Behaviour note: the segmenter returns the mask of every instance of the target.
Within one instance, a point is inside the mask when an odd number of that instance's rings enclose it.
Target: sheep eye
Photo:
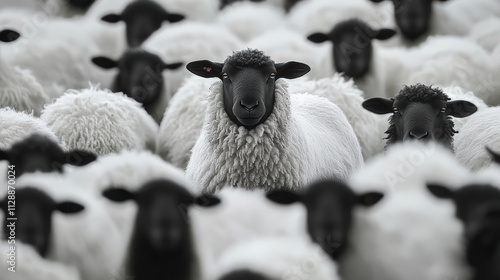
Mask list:
[[[275,79],[276,77],[276,73],[271,73],[270,77],[271,79]]]
[[[227,73],[223,73],[222,76],[225,80],[226,79],[228,78],[228,74]]]
[[[439,112],[444,113],[446,112],[446,107],[441,108],[441,111]]]
[[[393,111],[396,115],[396,113],[400,113],[399,112],[398,108],[393,108]]]

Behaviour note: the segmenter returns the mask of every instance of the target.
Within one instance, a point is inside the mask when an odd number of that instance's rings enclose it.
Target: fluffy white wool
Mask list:
[[[361,149],[351,126],[338,106],[321,97],[308,94],[289,94],[286,81],[278,80],[275,86],[275,104],[272,113],[265,122],[251,130],[238,126],[230,120],[224,108],[222,89],[222,82],[217,82],[211,86],[202,132],[192,151],[192,155],[185,172],[198,190],[214,193],[226,186],[235,186],[249,189],[260,188],[268,190],[278,188],[299,189],[315,180],[332,177],[345,179],[362,164]]]
[[[70,90],[51,104],[46,106],[42,113],[41,117],[69,149],[83,149],[102,155],[123,150],[140,149],[146,149],[155,150],[155,142],[158,126],[141,106],[141,104],[121,93],[113,93],[108,90],[101,90],[96,87],[80,90]]]
[[[465,90],[463,88],[456,86],[451,86],[449,87],[442,88],[443,92],[448,95],[451,101],[458,100],[463,100],[468,101],[474,104],[478,108],[478,112],[489,107],[480,97],[475,96],[473,92]],[[452,117],[454,125],[454,130],[460,132],[463,126],[467,121],[470,117],[462,118],[458,118]]]
[[[296,80],[290,81],[289,92],[294,93],[301,93],[308,92],[326,98],[338,106],[342,110],[353,129],[361,146],[363,157],[365,160],[379,153],[383,152],[385,143],[385,135],[384,133],[388,126],[387,116],[383,115],[382,116],[374,114],[364,109],[361,104],[364,100],[363,96],[363,92],[356,87],[352,79],[347,80],[339,74],[336,74],[331,77],[317,80]]]
[[[14,273],[7,270],[10,265],[7,264],[9,249],[10,245],[6,243],[3,239],[0,243],[0,252],[2,256],[0,275],[1,279],[16,280],[31,280],[35,279],[40,280],[79,280],[81,279],[78,272],[74,267],[70,267],[60,263],[41,258],[35,250],[31,247],[18,242],[15,243],[17,264]]]
[[[243,41],[247,42],[253,38],[269,30],[274,30],[277,28],[284,27],[286,23],[284,9],[277,7],[265,2],[260,3],[256,3],[248,1],[243,1],[234,3],[224,8],[220,13],[218,18],[218,22],[227,28],[236,35]]]
[[[4,149],[8,148],[13,144],[21,140],[34,133],[42,134],[48,137],[58,143],[60,142],[52,130],[48,128],[45,122],[29,114],[15,111],[9,108],[0,108],[0,148]]]
[[[271,238],[267,239],[260,239],[243,243],[235,246],[225,252],[218,265],[218,270],[217,277],[213,277],[214,280],[230,272],[241,269],[248,269],[254,272],[262,274],[272,279],[298,279],[321,280],[337,280],[341,279],[337,272],[337,266],[323,250],[320,246],[312,242],[307,238]]]
[[[340,261],[339,267],[344,279],[427,279],[431,280],[448,279],[468,279],[468,269],[465,263],[462,241],[462,224],[454,217],[455,207],[451,201],[444,201],[432,196],[425,186],[426,182],[440,183],[454,188],[460,187],[470,180],[470,174],[457,163],[452,153],[437,144],[428,144],[407,142],[392,146],[385,154],[374,158],[352,177],[350,184],[356,191],[379,189],[385,193],[384,199],[370,210],[358,209],[355,213],[356,219],[351,230],[351,240],[350,247]]]
[[[191,154],[191,150],[199,137],[203,124],[204,116],[204,112],[207,105],[207,98],[209,94],[209,86],[214,83],[214,79],[207,79],[196,76],[187,79],[170,101],[160,126],[156,142],[156,153],[165,160],[180,168],[185,169],[190,158]]]
[[[491,108],[484,109],[468,117],[468,121],[464,124],[460,132],[454,136],[454,147],[457,160],[464,166],[471,170],[476,171],[490,165],[492,159],[484,147],[488,147],[495,151],[500,151],[500,124],[498,121],[500,117],[500,107],[489,107]]]
[[[46,259],[60,262],[64,264],[78,269],[82,280],[112,279],[120,263],[120,259],[124,252],[124,241],[118,229],[114,224],[102,202],[92,193],[87,191],[80,187],[75,187],[75,182],[68,183],[63,174],[53,173],[36,173],[23,175],[16,180],[16,190],[28,186],[41,189],[58,202],[70,200],[82,204],[85,208],[81,213],[70,215],[53,212],[52,219],[51,245]]]
[[[476,24],[469,33],[467,37],[480,45],[489,52],[491,53],[496,47],[500,45],[500,18],[496,17],[492,17],[483,20]]]

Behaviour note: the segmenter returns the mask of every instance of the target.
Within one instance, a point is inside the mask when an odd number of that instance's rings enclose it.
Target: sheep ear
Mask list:
[[[185,16],[180,14],[172,13],[167,13],[165,20],[171,23],[173,23],[181,21],[186,18],[185,17]]]
[[[311,69],[308,65],[303,63],[292,61],[291,62],[283,63],[277,63],[276,62],[275,67],[277,71],[276,80],[280,78],[293,79],[300,77],[308,73]]]
[[[71,151],[66,153],[66,159],[65,163],[70,164],[76,166],[83,166],[88,164],[96,160],[98,156],[91,152],[82,150],[73,150]]]
[[[369,0],[372,2],[379,3],[385,0]]]
[[[102,17],[101,20],[110,23],[116,23],[122,20],[122,16],[117,14],[109,14]]]
[[[163,69],[166,69],[173,70],[177,69],[183,65],[183,63],[182,62],[178,62],[176,63],[166,64],[165,62],[163,65]]]
[[[0,160],[9,160],[9,152],[6,150],[4,150],[0,149]]]
[[[119,202],[123,202],[129,200],[135,200],[135,195],[131,192],[125,189],[121,188],[112,188],[105,190],[102,192],[103,196],[107,198],[112,201]]]
[[[369,111],[378,114],[383,114],[392,113],[393,111],[393,101],[392,99],[382,98],[372,98],[365,100],[362,104],[363,108],[364,108]]]
[[[93,57],[91,60],[94,64],[104,69],[109,69],[116,68],[118,65],[117,61],[111,59],[107,57],[101,56],[97,56],[99,57]]]
[[[449,199],[453,198],[454,194],[454,192],[448,188],[440,185],[434,184],[427,184],[427,187],[430,192],[435,196],[439,198],[445,199]]]
[[[270,200],[278,204],[288,205],[296,202],[300,202],[301,200],[300,195],[294,192],[289,191],[285,190],[274,190],[276,191],[271,191],[266,194],[266,197]]]
[[[195,199],[194,203],[199,206],[206,207],[211,207],[220,204],[221,200],[217,197],[213,195],[208,194],[204,194],[195,198]]]
[[[62,202],[58,204],[57,203],[56,210],[57,210],[62,213],[67,214],[74,214],[82,211],[86,208],[82,205],[74,202],[66,201],[67,202]]]
[[[316,43],[322,43],[330,40],[329,36],[323,33],[313,33],[307,37],[308,40],[313,42]]]
[[[379,192],[368,192],[357,196],[359,197],[358,198],[358,204],[365,206],[372,206],[378,203],[384,196],[384,194]]]
[[[492,157],[494,162],[499,163],[500,165],[500,153],[498,153],[494,151],[490,148],[486,146],[485,148]]]
[[[5,29],[5,30],[0,31],[0,41],[5,42],[11,42],[17,40],[20,36],[21,35],[17,32],[9,29]]]
[[[477,111],[477,107],[472,103],[467,101],[459,100],[455,100],[457,101],[451,101],[447,102],[446,114],[454,117],[461,118],[469,116]]]
[[[397,32],[393,29],[385,28],[378,30],[376,35],[371,37],[380,40],[385,40],[389,39],[394,36]]]
[[[208,60],[201,60],[197,61],[191,62],[186,65],[187,70],[188,70],[194,74],[205,78],[211,78],[216,77],[222,80],[222,69],[224,65],[223,63],[218,63],[212,62]]]

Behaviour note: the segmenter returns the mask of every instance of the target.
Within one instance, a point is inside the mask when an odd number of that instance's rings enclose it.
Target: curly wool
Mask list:
[[[143,149],[147,148],[154,151],[155,147],[155,139],[159,127],[141,106],[141,104],[121,93],[113,93],[108,90],[101,90],[96,87],[80,90],[70,90],[43,110],[41,117],[69,149],[84,149],[100,155],[118,152],[122,150]]]
[[[271,63],[275,62],[268,56],[263,53],[265,52],[255,49],[251,49],[249,48],[246,50],[235,52],[225,60],[224,64],[232,64],[236,66],[247,67],[249,66],[254,67],[259,67]]]

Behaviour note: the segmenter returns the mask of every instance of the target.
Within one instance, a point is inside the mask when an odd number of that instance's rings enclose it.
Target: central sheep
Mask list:
[[[276,63],[261,51],[249,49],[233,53],[224,63],[216,63],[206,60],[192,62],[187,65],[187,69],[197,75],[207,78],[216,77],[223,82],[216,82],[210,89],[202,132],[192,151],[192,155],[187,167],[187,175],[198,189],[206,192],[215,193],[227,185],[249,189],[259,188],[267,190],[286,188],[296,190],[314,180],[334,177],[345,179],[362,164],[361,149],[352,128],[339,107],[324,98],[308,94],[289,94],[286,83],[279,78],[293,79],[302,76],[310,70],[309,66],[299,62]]]

